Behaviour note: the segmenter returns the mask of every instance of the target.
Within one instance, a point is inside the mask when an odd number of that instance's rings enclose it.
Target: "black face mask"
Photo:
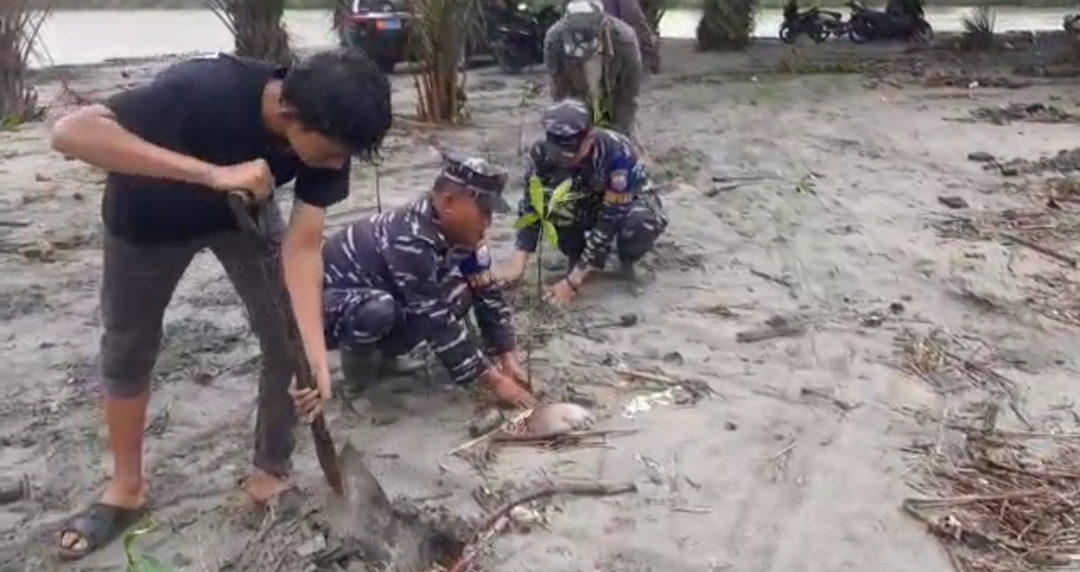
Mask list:
[[[546,153],[549,159],[557,163],[564,164],[572,163],[581,148],[587,133],[582,133],[569,136],[562,136],[548,133],[545,138],[545,143]]]

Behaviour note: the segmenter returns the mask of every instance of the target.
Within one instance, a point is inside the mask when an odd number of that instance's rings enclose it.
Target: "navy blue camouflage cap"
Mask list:
[[[490,212],[506,213],[511,210],[509,205],[503,196],[507,181],[507,174],[481,158],[454,152],[442,151],[442,157],[443,163],[440,178],[455,184],[471,192],[482,208]]]
[[[541,122],[545,132],[545,153],[548,157],[555,158],[568,153],[576,153],[581,143],[582,139],[592,127],[592,117],[589,109],[584,102],[574,99],[566,99],[549,106],[543,113]]]

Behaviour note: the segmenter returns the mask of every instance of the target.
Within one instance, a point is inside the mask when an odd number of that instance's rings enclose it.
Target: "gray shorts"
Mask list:
[[[273,284],[267,287],[260,269],[254,262],[264,255],[257,244],[240,232],[223,233],[191,242],[138,245],[129,243],[106,232],[103,245],[104,258],[101,291],[101,305],[104,329],[100,351],[102,380],[107,395],[120,399],[135,397],[148,389],[160,348],[164,313],[183,274],[199,251],[209,249],[223,266],[227,276],[244,304],[252,330],[258,339],[263,358],[259,390],[259,406],[256,433],[256,466],[273,474],[284,475],[289,469],[288,460],[294,446],[292,431],[297,419],[287,390],[295,368],[288,357],[290,353],[276,320],[273,294],[286,295],[280,271],[279,246],[285,228],[277,204],[266,205],[267,238],[272,245]]]

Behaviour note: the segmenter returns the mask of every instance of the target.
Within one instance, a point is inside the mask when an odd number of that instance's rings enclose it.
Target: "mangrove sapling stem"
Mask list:
[[[534,388],[532,373],[532,356],[537,326],[537,316],[543,293],[543,246],[542,240],[537,242],[536,272],[536,284],[533,298],[530,302],[529,309],[529,337],[526,352],[526,370],[527,382],[530,388]]]

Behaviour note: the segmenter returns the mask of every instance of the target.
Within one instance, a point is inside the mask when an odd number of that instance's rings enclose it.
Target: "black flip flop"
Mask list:
[[[73,533],[84,541],[85,547],[79,550],[68,548],[61,545],[58,548],[59,555],[63,560],[72,561],[81,559],[119,538],[129,528],[141,519],[147,511],[146,506],[134,509],[125,508],[97,502],[92,504],[83,511],[69,518],[60,529],[58,542],[62,542],[66,534]]]

